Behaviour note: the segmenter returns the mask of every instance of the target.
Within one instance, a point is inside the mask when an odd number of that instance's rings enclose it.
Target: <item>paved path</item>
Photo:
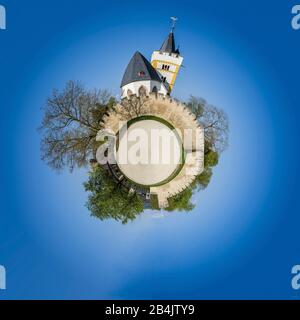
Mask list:
[[[195,118],[195,117],[186,106],[175,100],[158,95],[150,94],[150,97],[147,97],[142,104],[138,105],[134,102],[140,101],[133,97],[132,100],[126,99],[116,106],[115,111],[110,112],[109,116],[104,118],[105,128],[112,130],[116,135],[120,127],[120,122],[125,122],[136,117],[132,111],[138,107],[139,115],[152,115],[158,117],[167,121],[183,135],[184,131],[188,128],[193,134],[186,139],[184,147],[186,155],[186,160],[179,174],[173,179],[160,186],[154,186],[150,188],[150,193],[158,195],[159,207],[164,208],[168,206],[168,198],[169,198],[181,192],[191,184],[197,175],[203,171],[204,163],[204,131]],[[163,168],[161,165],[152,171],[153,168],[146,173],[147,169],[137,165],[124,169],[135,179],[142,179],[138,181],[151,182],[157,181],[168,175],[173,167]],[[144,172],[145,177],[142,175],[133,171],[139,171]],[[166,169],[166,176],[164,170]]]
[[[120,137],[119,146],[117,157],[118,166],[126,177],[139,184],[147,186],[155,185],[167,180],[176,170],[180,164],[182,146],[181,141],[169,127],[159,121],[153,120],[142,120],[132,124],[128,129],[127,132]]]

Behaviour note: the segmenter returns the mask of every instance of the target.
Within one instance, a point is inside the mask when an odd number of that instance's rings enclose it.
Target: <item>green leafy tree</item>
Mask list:
[[[102,220],[109,219],[120,221],[124,224],[131,220],[134,220],[144,209],[143,200],[135,193],[130,194],[122,190],[119,185],[114,182],[108,172],[100,166],[95,166],[93,170],[90,173],[89,179],[85,184],[85,190],[90,193],[87,204],[88,209],[90,210],[92,215]]]
[[[191,200],[193,193],[193,188],[191,187],[189,187],[184,190],[184,191],[177,195],[168,199],[169,203],[169,207],[165,209],[168,211],[176,211],[174,210],[181,211],[189,211],[193,210],[195,206],[191,201]]]
[[[189,211],[193,210],[195,206],[192,202],[192,197],[195,191],[203,190],[207,187],[210,182],[212,175],[212,168],[218,164],[218,153],[214,151],[210,150],[205,153],[204,160],[204,169],[202,173],[196,177],[192,184],[181,193],[169,199],[169,206],[166,211],[172,211],[176,210],[181,211]]]

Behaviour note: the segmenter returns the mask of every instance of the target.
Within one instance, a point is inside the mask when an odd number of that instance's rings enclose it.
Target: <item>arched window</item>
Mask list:
[[[143,86],[141,86],[138,91],[139,92],[139,96],[143,96],[147,94],[147,89]]]
[[[127,96],[130,97],[133,93],[129,88],[127,91]]]
[[[156,86],[154,86],[152,90],[153,93],[157,93],[158,91],[158,90]]]

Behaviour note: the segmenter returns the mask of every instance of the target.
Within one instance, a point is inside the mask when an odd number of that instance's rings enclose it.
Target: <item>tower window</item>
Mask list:
[[[145,72],[144,71],[140,71],[138,74],[139,77],[141,77],[145,76]]]

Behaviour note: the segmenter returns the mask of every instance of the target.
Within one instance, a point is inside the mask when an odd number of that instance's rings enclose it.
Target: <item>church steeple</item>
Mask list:
[[[163,43],[160,49],[161,52],[171,53],[175,53],[175,42],[174,35],[173,31],[171,31]]]
[[[121,95],[122,99],[133,95],[139,96],[141,91],[149,93],[153,92],[164,95],[170,95],[174,85],[176,78],[184,58],[180,56],[179,49],[175,49],[174,29],[177,18],[171,16],[172,22],[172,26],[170,32],[159,50],[154,51],[151,60],[151,64],[141,53],[136,52],[131,59],[125,71],[121,85]]]
[[[163,43],[160,50],[162,52],[173,53],[177,53],[175,49],[175,45],[174,32],[176,21],[179,20],[175,17],[171,17],[172,23],[172,25],[171,30],[169,34]]]
[[[153,52],[151,61],[152,65],[157,71],[160,75],[162,80],[167,88],[169,93],[172,91],[176,78],[183,61],[183,59],[180,55],[179,49],[176,49],[175,44],[174,31],[177,18],[171,16],[172,22],[172,27],[170,32],[159,50]]]

